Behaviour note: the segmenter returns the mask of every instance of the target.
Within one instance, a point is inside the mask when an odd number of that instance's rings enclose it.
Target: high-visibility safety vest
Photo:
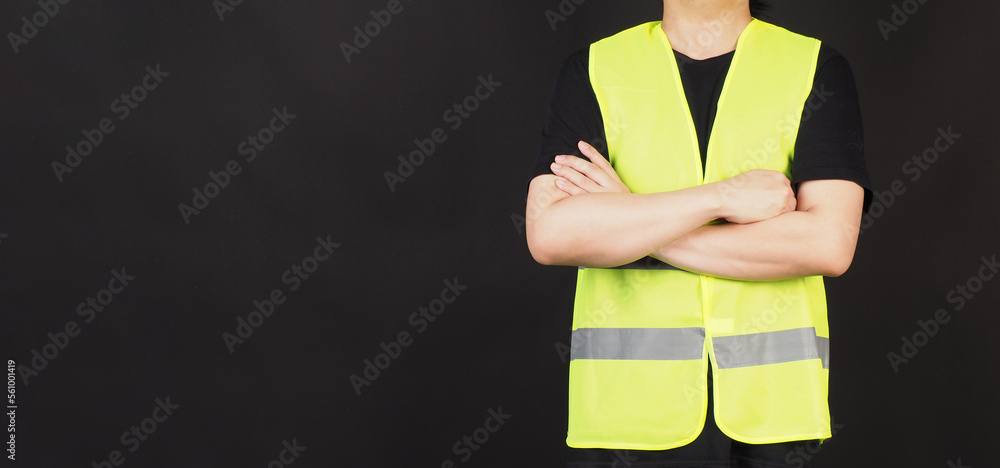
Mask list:
[[[729,280],[672,269],[579,269],[574,311],[570,368],[568,446],[579,448],[662,450],[686,445],[696,439],[704,425],[707,409],[707,373],[711,361],[715,418],[720,429],[731,438],[751,445],[831,437],[827,397],[829,339],[823,278],[816,276],[789,280],[758,282]],[[753,169],[771,169],[789,175],[795,140],[806,100],[812,88],[820,42],[754,19],[740,36],[721,95],[703,170],[695,131],[672,48],[659,22],[643,24],[590,45],[589,74],[604,120],[610,160],[623,182],[635,193],[665,192],[722,180]]]

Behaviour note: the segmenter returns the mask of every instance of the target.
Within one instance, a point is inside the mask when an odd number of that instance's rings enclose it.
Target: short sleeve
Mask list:
[[[551,93],[548,113],[543,129],[541,147],[531,175],[532,179],[538,175],[551,174],[550,164],[554,161],[555,156],[563,154],[582,156],[577,146],[580,140],[586,141],[599,150],[606,154],[606,147],[603,121],[597,100],[590,82],[589,73],[589,48],[584,48],[570,55],[564,63]]]
[[[813,89],[806,103],[796,140],[792,168],[792,178],[795,186],[808,180],[839,179],[853,181],[865,189],[864,211],[868,211],[872,198],[872,188],[866,165],[864,151],[864,135],[858,94],[853,74],[847,59],[831,47],[823,45],[820,50]]]

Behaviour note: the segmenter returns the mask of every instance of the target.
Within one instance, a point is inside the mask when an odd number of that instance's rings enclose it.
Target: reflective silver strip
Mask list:
[[[763,365],[821,358],[823,368],[829,369],[829,338],[817,336],[814,327],[787,330],[713,338],[713,345],[718,367],[721,369]]]
[[[586,328],[574,330],[572,334],[571,359],[614,360],[691,360],[702,359],[704,352],[705,330],[701,328]]]

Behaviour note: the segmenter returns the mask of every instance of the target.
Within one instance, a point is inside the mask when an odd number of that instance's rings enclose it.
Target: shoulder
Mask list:
[[[817,60],[817,71],[823,71],[821,70],[836,72],[839,74],[851,74],[851,68],[848,59],[832,46],[824,42],[820,48]]]
[[[854,74],[848,59],[832,46],[823,43],[818,54],[814,82],[814,87],[832,87],[836,92],[843,93],[845,97],[855,100],[857,99],[857,92]]]
[[[816,58],[816,65],[817,71],[827,67],[834,69],[844,69],[851,70],[847,58],[843,55],[835,48],[819,38],[813,37],[789,30],[777,25],[760,20],[756,20],[760,28],[774,33],[784,35],[786,39],[796,39],[805,42],[809,42],[818,47]]]
[[[589,47],[584,47],[572,53],[564,60],[556,81],[556,87],[559,88],[569,86],[575,87],[578,85],[585,83],[589,85]]]
[[[853,75],[848,59],[834,47],[821,39],[794,32],[773,24],[757,20],[762,29],[768,30],[776,34],[783,34],[786,40],[791,39],[796,40],[804,45],[808,43],[810,47],[818,47],[815,57],[816,76],[818,81],[821,75],[826,79],[849,80],[853,82]]]
[[[661,25],[662,21],[655,21],[640,24],[621,31],[613,35],[601,39],[591,44],[591,49],[612,51],[619,50],[624,46],[628,47],[638,43],[648,42],[659,36],[663,36]]]
[[[563,69],[583,70],[587,70],[589,62],[589,46],[580,49],[574,52],[567,57],[563,65]]]
[[[813,46],[817,46],[821,43],[820,39],[787,29],[781,26],[755,18],[750,25],[752,35],[763,35],[784,42],[796,42]]]

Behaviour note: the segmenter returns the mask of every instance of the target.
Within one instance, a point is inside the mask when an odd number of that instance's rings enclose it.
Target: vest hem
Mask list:
[[[695,441],[702,431],[700,430],[691,437],[675,443],[656,445],[652,444],[608,442],[586,441],[573,441],[567,438],[566,442],[568,447],[576,449],[598,449],[621,450],[636,450],[657,451],[675,449],[689,444]]]
[[[747,444],[767,444],[782,443],[811,440],[819,440],[824,441],[832,437],[832,432],[829,430],[813,432],[798,433],[790,435],[775,436],[769,437],[749,437],[740,435],[724,426],[717,421],[717,424],[722,433],[733,440]]]

